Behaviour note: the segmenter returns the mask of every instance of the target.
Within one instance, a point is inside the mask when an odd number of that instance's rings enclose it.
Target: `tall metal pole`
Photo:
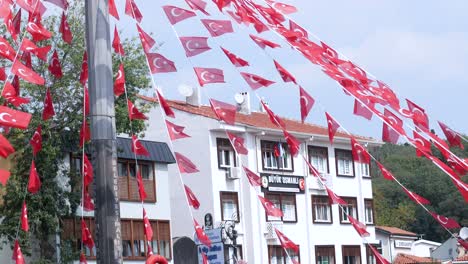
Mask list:
[[[85,0],[86,16],[86,31],[88,58],[90,103],[91,135],[91,142],[95,173],[95,213],[97,260],[97,264],[122,264],[122,254],[120,216],[118,193],[118,187],[115,116],[114,103],[112,65],[108,0]]]

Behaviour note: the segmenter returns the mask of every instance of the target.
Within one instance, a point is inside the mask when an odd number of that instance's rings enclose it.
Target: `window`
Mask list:
[[[349,150],[335,149],[336,169],[337,176],[354,177],[354,165],[352,156],[352,152]]]
[[[374,215],[373,200],[371,199],[364,199],[365,209],[365,224],[374,224]]]
[[[233,221],[238,222],[240,221],[239,214],[239,207],[238,196],[237,192],[220,192],[221,207],[222,219],[224,221]]]
[[[343,260],[343,264],[361,264],[361,259],[360,246],[342,246],[342,252]]]
[[[351,215],[353,218],[358,219],[357,212],[357,202],[356,198],[348,197],[341,197],[347,204],[340,207],[339,206],[340,216],[340,222],[343,223],[350,223],[349,218],[348,220],[348,215]]]
[[[144,234],[144,225],[142,220],[121,220],[122,246],[122,256],[126,259],[145,259],[148,253],[148,243]],[[170,239],[169,222],[165,221],[150,221],[153,231],[153,240],[149,242],[150,245],[154,254],[159,254],[168,259],[171,259],[170,244]]]
[[[73,248],[79,251],[81,250],[81,218],[67,218],[62,220],[62,232],[61,237],[64,243],[70,243]],[[95,223],[93,218],[84,218],[84,222],[85,221],[88,228],[91,233],[93,239],[96,243],[96,236]],[[89,258],[96,258],[96,247],[94,247],[91,252],[86,246],[84,250],[85,255]]]
[[[218,167],[221,168],[225,168],[234,167],[236,166],[236,162],[235,153],[233,148],[229,140],[230,139],[221,138],[217,138],[216,141],[217,141],[218,157]]]
[[[369,246],[369,244],[366,244],[366,252],[367,264],[377,264],[376,258],[373,253]],[[381,254],[382,254],[382,246],[379,244],[372,244],[373,247]]]
[[[370,178],[371,177],[370,172],[370,165],[366,163],[359,163],[360,169],[361,169],[361,173],[362,177]]]
[[[328,148],[326,147],[309,146],[308,148],[309,158],[309,162],[321,173],[329,173],[328,156]]]
[[[332,214],[331,207],[329,201],[328,196],[319,196],[313,195],[312,198],[312,206],[313,222],[316,223],[332,223]]]
[[[242,246],[240,245],[224,245],[224,254],[225,264],[235,264],[240,260],[243,258],[242,250]]]
[[[264,170],[276,170],[293,171],[293,160],[291,154],[290,154],[288,145],[285,143],[281,143],[269,141],[261,141],[261,148],[263,167]]]
[[[335,264],[335,249],[333,245],[329,245],[331,246],[315,246],[315,252],[316,264]]]
[[[137,170],[135,161],[119,160],[117,166],[119,178],[119,198],[124,201],[140,201],[139,193],[138,188],[138,183],[136,177],[136,172]],[[155,183],[154,167],[152,163],[138,161],[138,165],[140,174],[142,176],[144,188],[147,195],[145,202],[156,202]]]
[[[272,245],[268,245],[268,254],[269,264],[291,264],[293,263],[291,259],[296,260],[294,261],[300,262],[300,258],[299,254],[298,254],[292,250],[288,249],[286,253],[281,246]]]
[[[275,206],[276,207],[281,209],[283,213],[283,217],[276,217],[268,216],[267,214],[267,221],[274,221],[293,222],[297,222],[296,201],[296,196],[293,194],[277,194],[267,193],[266,192],[265,197],[271,201]]]

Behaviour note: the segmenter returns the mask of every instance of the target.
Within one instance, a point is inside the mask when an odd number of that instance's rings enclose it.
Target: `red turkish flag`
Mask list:
[[[3,91],[2,92],[2,97],[4,97],[8,103],[9,103],[17,107],[21,106],[22,104],[26,104],[30,102],[30,99],[28,98],[19,97],[15,88],[10,82],[5,82]]]
[[[6,184],[11,174],[9,171],[0,169],[0,183],[4,186],[6,186]]]
[[[302,123],[304,123],[306,118],[310,112],[315,102],[314,98],[308,94],[306,90],[301,87],[299,87],[300,95],[300,105],[301,119]]]
[[[173,25],[184,20],[194,16],[196,16],[196,14],[192,11],[177,7],[173,6],[166,5],[162,7],[170,23]]]
[[[451,129],[443,123],[439,121],[438,122],[450,145],[451,146],[457,146],[461,148],[462,149],[464,149],[464,146],[461,139],[460,134],[455,131]]]
[[[93,169],[92,165],[87,156],[88,155],[84,155],[83,174],[83,183],[85,187],[89,186],[89,185],[93,180]]]
[[[12,109],[5,106],[0,106],[0,125],[22,129],[26,129],[28,126],[30,122],[32,116],[31,114],[15,110]]]
[[[30,141],[30,144],[32,148],[34,157],[42,148],[42,136],[41,125],[39,125],[33,135]]]
[[[152,241],[153,236],[153,232],[150,221],[149,220],[146,210],[143,207],[143,217],[144,231],[145,237],[147,242]]]
[[[79,144],[81,149],[84,145],[84,143],[89,142],[91,138],[91,135],[89,126],[85,119],[84,121],[83,119],[82,125],[80,129],[80,140]]]
[[[257,186],[261,186],[262,185],[262,181],[260,176],[259,176],[255,173],[249,169],[247,167],[243,166],[244,171],[249,181],[250,185],[254,186],[253,187]]]
[[[160,73],[176,72],[177,70],[174,62],[168,59],[162,55],[157,53],[147,53],[146,55],[148,61],[150,65],[151,74]]]
[[[52,35],[52,33],[45,28],[43,26],[39,21],[39,23],[30,21],[31,22],[28,22],[26,30],[30,33],[34,41],[36,42],[49,39]]]
[[[26,38],[23,38],[23,40],[20,49],[22,51],[28,52],[32,54],[33,54],[40,59],[45,62],[47,61],[47,55],[51,48],[51,46],[39,47],[33,42],[30,40]]]
[[[147,150],[143,145],[139,139],[134,135],[132,135],[132,145],[131,149],[133,153],[138,154],[136,155],[150,156],[150,154]]]
[[[361,145],[357,141],[354,137],[351,137],[352,154],[354,162],[358,162],[368,164],[370,164],[370,160],[371,158],[369,152]]]
[[[37,172],[35,164],[33,159],[31,165],[28,184],[27,190],[32,194],[34,194],[38,192],[41,186],[41,181]]]
[[[126,0],[125,9],[125,14],[133,18],[140,24],[143,17],[139,9],[134,1],[135,0]]]
[[[52,57],[50,62],[48,68],[52,75],[53,75],[58,79],[59,79],[63,76],[60,61],[56,50],[55,50]]]
[[[89,94],[88,87],[86,86],[84,86],[84,110],[85,116],[89,116],[88,115],[90,111],[90,107]]]
[[[44,121],[49,119],[54,116],[55,116],[55,113],[53,105],[52,97],[50,93],[50,89],[48,88],[46,92],[46,96],[44,102],[44,107],[42,115],[42,118]]]
[[[202,264],[209,264],[207,255],[203,252],[201,252],[202,256]]]
[[[402,187],[403,189],[410,199],[417,203],[423,204],[426,205],[430,204],[430,202],[428,200],[417,194],[408,190],[407,188],[403,187]]]
[[[196,166],[190,159],[183,155],[177,152],[174,152],[177,163],[180,173],[195,173],[199,172],[199,171]]]
[[[82,218],[81,223],[81,233],[82,243],[91,251],[92,251],[95,245],[94,242],[92,235],[89,229],[86,224],[86,223]]]
[[[67,43],[70,44],[72,44],[73,36],[69,26],[65,12],[62,13],[61,21],[59,29],[59,31],[62,35],[62,40]]]
[[[262,87],[267,87],[275,83],[276,82],[265,79],[262,77],[257,75],[244,72],[240,72],[241,75],[250,87],[254,90],[258,89]]]
[[[468,242],[461,239],[462,238],[457,238],[457,242],[464,248],[466,249],[464,250],[468,250]]]
[[[187,185],[184,185],[184,189],[185,189],[186,196],[188,200],[189,205],[193,207],[195,209],[199,209],[200,203],[197,198],[192,191]]]
[[[0,156],[6,159],[9,155],[15,152],[15,150],[8,140],[1,134],[0,135]]]
[[[84,197],[82,204],[83,210],[88,211],[94,211],[95,207],[90,195],[89,195],[88,191],[85,190],[83,199]]]
[[[297,155],[300,151],[300,141],[298,140],[292,135],[285,130],[283,130],[283,134],[289,147],[289,151],[293,157],[296,157]]]
[[[444,217],[446,216],[439,215],[434,212],[429,212],[433,217],[436,220],[443,226],[448,229],[459,228],[460,228],[460,226],[457,222],[456,220],[450,218]]]
[[[376,104],[372,102],[368,99],[364,98],[360,98],[360,102],[356,99],[354,103],[354,109],[353,114],[363,117],[369,120],[371,120],[373,115],[373,112],[368,108],[374,109],[375,105]],[[365,104],[369,107],[367,107],[361,103]]]
[[[346,206],[348,203],[343,200],[342,198],[337,195],[330,189],[326,186],[324,186],[326,190],[328,195],[330,205],[331,204],[338,204]]]
[[[198,240],[208,247],[210,248],[212,243],[211,241],[202,228],[195,219],[193,219],[194,223],[194,226]]]
[[[249,66],[249,63],[241,58],[237,56],[229,51],[221,47],[222,50],[234,66],[239,67]]]
[[[82,66],[80,77],[80,82],[84,87],[88,79],[88,58],[86,50],[83,55]]]
[[[40,0],[35,0],[37,1],[31,0],[17,0],[16,3],[17,4],[23,9],[29,13],[36,13],[39,9]]]
[[[286,126],[283,120],[270,109],[266,103],[261,100],[261,103],[267,114],[270,120],[270,122],[283,130],[287,129],[286,128]]]
[[[157,96],[158,98],[158,102],[161,104],[166,116],[168,116],[174,118],[175,118],[175,114],[174,113],[165,99],[160,93],[159,90],[156,90]]]
[[[25,201],[24,201],[22,206],[21,221],[21,227],[23,231],[28,232],[29,230],[28,217],[27,206]]]
[[[156,43],[154,39],[151,36],[141,29],[141,28],[137,23],[137,30],[145,53],[149,53],[151,49]]]
[[[122,62],[119,66],[119,69],[117,73],[116,78],[114,82],[114,88],[113,86],[115,96],[117,96],[117,97],[124,93],[125,93],[125,77],[124,66]]]
[[[66,10],[68,8],[68,4],[67,0],[46,0],[44,1],[49,2],[64,10]]]
[[[296,24],[294,21],[290,20],[289,21],[289,29],[297,33],[302,37],[300,38],[308,38],[308,32],[303,28]]]
[[[200,11],[206,15],[209,16],[210,14],[205,10],[207,3],[202,0],[185,0],[188,5],[189,5],[192,10],[196,10]]]
[[[121,56],[125,56],[125,53],[122,45],[120,39],[119,35],[116,24],[115,26],[114,31],[114,37],[112,42],[112,46],[114,50],[114,52],[121,55]]]
[[[233,29],[232,24],[230,20],[221,20],[205,19],[201,19],[201,21],[207,29],[212,37],[217,37],[228,33],[232,33]]]
[[[225,83],[224,78],[223,71],[220,69],[212,68],[208,68],[194,67],[194,70],[197,76],[200,85],[203,86],[206,84],[215,83]]]
[[[298,254],[299,254],[299,246],[293,242],[281,232],[277,229],[275,227],[275,232],[280,242],[283,249],[285,250],[289,249],[292,250]]]
[[[258,196],[258,197],[261,203],[265,210],[267,215],[275,217],[283,217],[283,213],[282,210],[276,207],[275,206],[272,201],[259,195]]]
[[[147,197],[146,190],[145,192],[144,186],[143,179],[141,175],[140,170],[137,170],[136,174],[136,178],[138,186],[139,194],[141,202],[142,201],[144,201]]]
[[[333,140],[335,135],[337,131],[340,126],[340,124],[330,115],[326,112],[326,117],[328,126],[329,140],[331,144],[333,144]]]
[[[45,81],[42,77],[31,69],[27,67],[18,60],[17,61],[16,59],[11,68],[11,73],[18,76],[22,79],[33,84],[44,85]]]
[[[265,49],[268,45],[268,47],[273,48],[281,47],[280,45],[275,43],[251,34],[249,36],[260,48]]]
[[[303,156],[303,158],[305,162],[309,169],[309,172],[315,177],[319,177],[323,180],[321,181],[325,181],[322,177],[320,173],[307,159],[307,157]]]
[[[351,223],[355,229],[359,234],[362,237],[369,237],[370,235],[370,234],[366,229],[366,225],[365,225],[350,215],[348,215],[348,218]]]
[[[424,156],[424,153],[427,153],[432,155],[431,147],[431,143],[427,140],[420,134],[420,130],[417,128],[413,131],[413,136],[414,138],[410,141],[412,141],[416,148],[416,154],[419,158],[420,157]]]
[[[80,260],[79,264],[88,264],[86,258],[86,257],[82,251],[80,254],[79,262]]]
[[[9,10],[9,13],[7,17],[4,20],[7,26],[7,29],[10,33],[12,37],[15,41],[17,40],[17,36],[20,34],[21,30],[21,9],[19,9],[14,18],[10,17],[12,16],[12,14]]]
[[[0,67],[0,81],[5,81],[7,77],[6,72],[5,74],[5,69],[4,67]]]
[[[21,248],[19,244],[18,240],[15,240],[15,243],[13,251],[12,260],[15,260],[15,264],[24,264],[26,263],[24,259],[24,257],[22,253]]]
[[[177,125],[173,123],[166,120],[166,126],[171,140],[173,141],[179,139],[190,137],[188,134],[184,133],[184,131],[185,127]]]
[[[236,114],[237,108],[235,105],[232,105],[221,101],[213,100],[215,99],[210,99],[210,104],[212,111],[216,114],[217,118],[231,125],[235,125]]]
[[[0,37],[0,56],[1,56],[13,62],[16,54],[16,52],[6,39],[2,37]]]
[[[386,142],[390,142],[391,143],[396,144],[400,135],[404,135],[406,134],[403,128],[403,121],[395,115],[390,111],[385,108],[383,118],[387,122],[383,124],[383,129],[382,140]]]
[[[140,112],[132,102],[128,99],[127,98],[127,102],[129,115],[130,120],[146,120],[147,118],[144,114]]]
[[[271,7],[280,12],[284,14],[291,14],[297,12],[297,8],[295,7],[294,6],[279,2],[275,2],[270,0],[268,0],[269,4],[271,4]]]
[[[284,82],[292,82],[296,84],[297,84],[296,79],[282,66],[275,60],[273,60],[276,68]]]
[[[6,0],[8,1],[1,1],[0,4],[0,18],[3,18],[5,22],[4,21],[5,25],[7,22],[6,17],[11,16],[10,4],[11,6],[10,0]],[[19,10],[21,10],[20,8]]]
[[[180,41],[185,50],[186,56],[189,57],[195,56],[211,49],[208,44],[207,39],[209,38],[205,37],[179,37]]]
[[[248,151],[246,147],[245,149],[244,142],[244,138],[241,137],[226,131],[226,133],[233,147],[236,151],[237,154],[246,155],[248,154]]]
[[[377,261],[377,264],[392,264],[386,260],[371,244],[367,244],[367,245],[371,250]]]
[[[406,99],[409,111],[411,112],[413,121],[416,126],[422,129],[428,130],[429,128],[429,123],[427,113],[426,115],[425,110],[413,102],[407,99]]]
[[[109,6],[109,14],[113,16],[114,18],[118,20],[120,19],[119,16],[115,2],[115,0],[109,0],[108,4]]]
[[[385,168],[381,163],[377,161],[378,162],[376,162],[384,178],[388,180],[394,181],[395,179],[395,178],[392,173]]]

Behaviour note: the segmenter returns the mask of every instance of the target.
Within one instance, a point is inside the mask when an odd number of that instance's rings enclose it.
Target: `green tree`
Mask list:
[[[67,13],[69,25],[73,33],[73,41],[72,46],[64,43],[58,30],[61,16],[53,15],[49,16],[43,20],[44,26],[55,34],[50,40],[42,41],[37,46],[52,45],[50,57],[54,49],[58,51],[64,75],[61,79],[55,79],[47,70],[47,64],[33,57],[33,64],[34,70],[46,78],[46,86],[50,88],[52,94],[56,116],[44,123],[41,118],[46,87],[21,82],[21,96],[31,98],[31,103],[22,106],[21,110],[31,113],[33,117],[29,128],[25,130],[14,129],[8,134],[8,138],[17,151],[12,158],[11,176],[4,190],[3,203],[0,207],[0,216],[2,220],[0,227],[0,237],[9,242],[11,246],[17,234],[22,203],[26,198],[30,228],[30,233],[25,233],[19,230],[19,237],[23,252],[27,254],[31,253],[32,241],[35,248],[39,248],[38,257],[34,259],[32,263],[54,263],[55,245],[54,237],[60,228],[60,218],[74,216],[80,200],[80,176],[62,168],[62,161],[69,150],[78,150],[79,131],[82,121],[83,88],[79,82],[82,60],[85,49],[84,7],[82,1],[69,1],[71,4]],[[123,62],[125,66],[126,82],[130,100],[135,101],[137,91],[148,88],[150,84],[145,58],[139,43],[136,39],[125,39],[122,43],[126,52]],[[32,157],[32,151],[29,142],[38,124],[42,124],[43,138],[42,150],[35,159],[36,166],[42,182],[41,190],[36,194],[32,195],[27,193],[26,189]],[[121,96],[116,101],[116,120],[118,133],[131,134],[125,97]],[[144,122],[132,121],[133,132],[140,133],[145,127]],[[113,63],[114,72],[116,72],[121,59],[114,54]],[[57,175],[64,175],[70,180],[66,183],[57,180]],[[22,27],[23,32],[26,24],[23,20]]]
[[[457,220],[460,225],[468,226],[468,209],[463,198],[448,176],[428,160],[422,157],[420,158],[415,155],[415,149],[407,144],[401,145],[386,144],[379,148],[371,150],[372,154],[388,169],[389,169],[404,186],[432,202],[428,209],[437,213]],[[443,241],[450,236],[424,209],[410,200],[397,183],[384,179],[376,166],[372,166],[372,173],[377,176],[373,181],[373,187],[377,224],[399,227],[423,235],[426,240]],[[460,157],[468,157],[468,144],[465,143],[465,151],[455,147],[450,150]],[[433,146],[432,151],[435,156],[444,160],[439,151]],[[467,176],[462,179],[466,182]]]

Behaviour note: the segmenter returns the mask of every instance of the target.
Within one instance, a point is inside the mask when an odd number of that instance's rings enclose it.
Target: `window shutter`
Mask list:
[[[132,240],[131,222],[128,220],[122,220],[121,223],[121,230],[122,240]]]

